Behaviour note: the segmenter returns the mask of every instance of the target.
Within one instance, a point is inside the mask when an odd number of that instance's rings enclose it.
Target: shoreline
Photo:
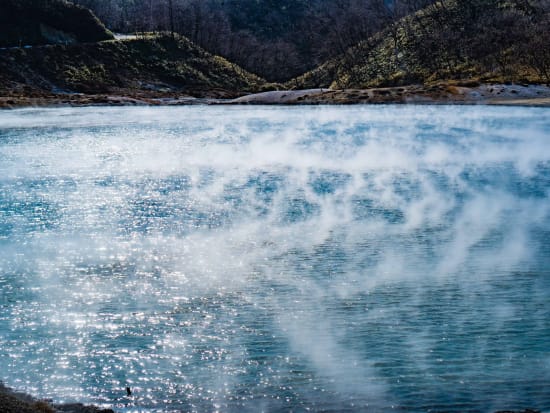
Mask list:
[[[210,97],[196,97],[175,93],[165,94],[160,96],[133,90],[122,90],[109,94],[40,93],[0,95],[0,109],[9,109],[33,107],[141,106],[220,105],[285,105],[289,106],[314,105],[399,104],[462,105],[482,105],[550,107],[550,85],[532,84],[484,84],[471,86],[445,83],[428,86],[415,85],[381,88],[357,89],[316,89],[271,91],[246,95],[235,98],[220,98],[213,93]]]
[[[79,403],[56,404],[49,400],[43,400],[37,399],[30,395],[25,393],[16,391],[6,386],[0,380],[0,412],[5,413],[116,413],[116,411],[110,408],[105,409],[92,405],[86,405]],[[495,413],[542,413],[542,411],[535,409],[527,408],[520,410],[503,410],[495,411]]]
[[[38,399],[26,393],[17,391],[5,385],[0,380],[0,412],[5,413],[115,413],[115,411],[109,408],[105,409],[92,405],[86,405],[79,403],[74,403],[56,404],[49,400]]]

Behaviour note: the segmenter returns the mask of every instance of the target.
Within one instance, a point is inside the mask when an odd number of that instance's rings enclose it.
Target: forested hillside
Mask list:
[[[550,83],[550,0],[328,0],[76,0],[72,3],[64,0],[0,0],[0,11],[0,92],[7,96],[34,93],[108,93],[157,95],[179,93],[201,96],[233,96],[274,88],[363,88],[419,84],[430,85],[451,81],[467,84],[505,82]],[[101,41],[114,38],[111,32],[138,33],[124,41]],[[22,45],[50,45],[27,48]],[[285,85],[267,84],[265,80]],[[86,7],[91,7],[99,19]]]
[[[0,25],[1,29],[0,40],[0,47],[9,47],[30,45],[60,43],[64,44],[82,42],[94,42],[111,39],[112,35],[98,19],[87,9],[62,0],[1,0],[0,5]]]
[[[431,0],[213,0],[74,0],[80,4],[90,7],[111,30],[126,33],[174,29],[210,52],[221,55],[250,71],[272,81],[285,81],[297,76],[342,53],[348,48],[380,31],[400,18],[433,2]]]
[[[462,80],[488,82],[512,82],[537,83],[550,82],[550,2],[537,0],[445,0],[436,3],[397,21],[379,33],[364,40],[344,53],[289,83],[289,87],[300,88],[318,87],[353,88],[405,85],[415,83],[431,83],[450,80]]]

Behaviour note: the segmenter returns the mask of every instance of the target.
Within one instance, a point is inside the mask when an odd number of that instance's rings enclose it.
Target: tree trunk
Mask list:
[[[169,11],[170,27],[170,31],[173,39],[175,37],[174,33],[175,33],[174,27],[174,23],[173,4],[173,0],[169,0]]]

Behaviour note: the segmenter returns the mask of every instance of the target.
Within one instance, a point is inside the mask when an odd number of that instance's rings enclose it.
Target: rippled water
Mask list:
[[[550,411],[550,110],[530,108],[372,106],[307,108],[222,107],[33,109],[0,112],[0,379],[10,386],[59,401],[79,401],[109,406],[118,411],[382,411],[489,411],[532,407]],[[134,392],[126,398],[125,386]]]

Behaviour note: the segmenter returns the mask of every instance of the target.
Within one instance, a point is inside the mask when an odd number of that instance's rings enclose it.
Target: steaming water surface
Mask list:
[[[11,386],[57,401],[79,401],[109,406],[119,411],[249,411],[306,410],[485,411],[526,408],[550,409],[550,110],[539,108],[433,107],[380,106],[344,108],[96,108],[1,111],[0,117],[0,380]],[[127,384],[134,396],[125,397]]]

